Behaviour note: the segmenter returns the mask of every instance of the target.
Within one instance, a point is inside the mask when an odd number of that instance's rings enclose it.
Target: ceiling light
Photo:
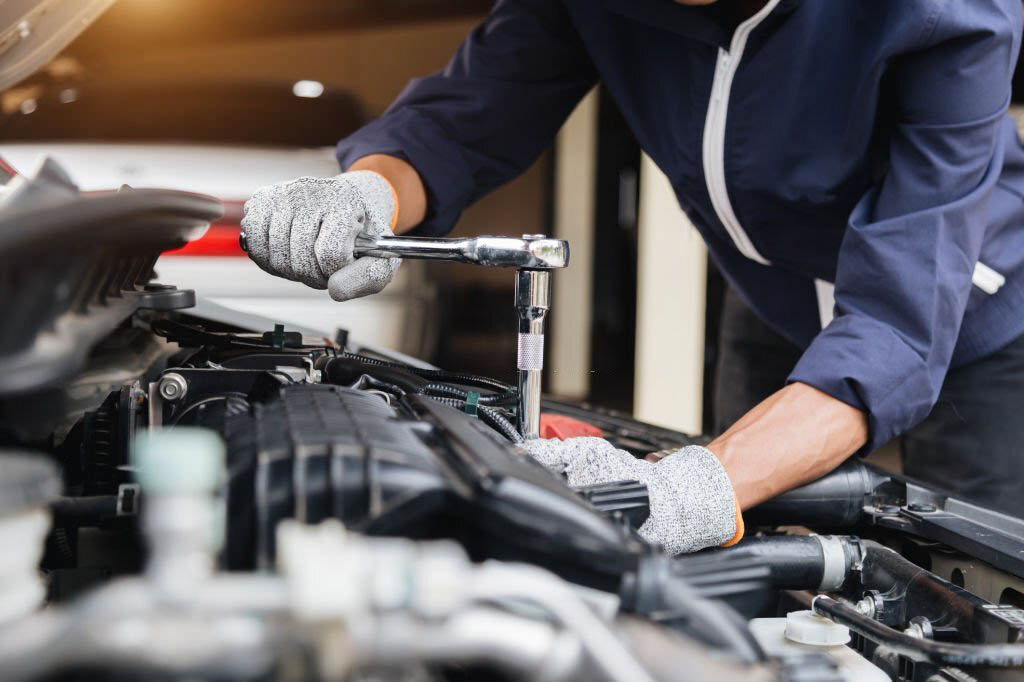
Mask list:
[[[312,80],[300,80],[293,84],[292,91],[295,96],[307,98],[316,98],[321,96],[326,88],[321,82]]]

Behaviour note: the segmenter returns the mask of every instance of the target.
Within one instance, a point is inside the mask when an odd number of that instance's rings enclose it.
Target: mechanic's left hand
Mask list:
[[[650,516],[638,531],[647,541],[659,544],[671,555],[737,542],[743,534],[742,520],[731,483],[716,456],[704,447],[688,446],[672,453],[656,463],[636,458],[626,451],[617,449],[603,438],[581,437],[564,440],[546,439],[529,440],[520,447],[551,471],[565,474],[570,486],[577,487],[627,480],[637,480],[648,488]]]

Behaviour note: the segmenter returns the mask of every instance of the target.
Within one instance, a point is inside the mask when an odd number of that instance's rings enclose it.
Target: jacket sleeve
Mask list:
[[[445,69],[428,77],[413,80],[383,115],[338,144],[338,158],[343,170],[363,156],[380,152],[405,158],[419,173],[428,191],[428,214],[417,233],[438,236],[448,232],[466,206],[524,171],[547,147],[576,104],[597,81],[596,72],[562,2],[555,0],[498,0],[488,17],[465,39]]]
[[[1011,79],[1020,42],[1020,4],[1015,0],[974,0],[945,3],[947,15],[937,20],[925,47],[893,60],[886,76],[897,98],[896,124],[889,142],[889,166],[881,182],[864,196],[852,211],[839,254],[836,279],[835,318],[810,345],[788,379],[808,384],[867,412],[869,420],[869,452],[922,421],[937,401],[961,326],[987,224],[987,202],[1001,174]]]

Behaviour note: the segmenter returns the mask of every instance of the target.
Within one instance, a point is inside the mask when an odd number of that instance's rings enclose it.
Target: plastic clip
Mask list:
[[[469,415],[475,417],[478,415],[478,406],[481,395],[480,393],[470,391],[467,393],[465,411]]]

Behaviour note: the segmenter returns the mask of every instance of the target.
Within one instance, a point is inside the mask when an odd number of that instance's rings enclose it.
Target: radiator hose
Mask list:
[[[891,481],[891,477],[876,469],[863,463],[859,458],[849,460],[827,475],[809,484],[793,489],[744,512],[744,519],[748,527],[760,526],[801,525],[821,529],[851,528],[859,521],[864,503],[882,486]]]

